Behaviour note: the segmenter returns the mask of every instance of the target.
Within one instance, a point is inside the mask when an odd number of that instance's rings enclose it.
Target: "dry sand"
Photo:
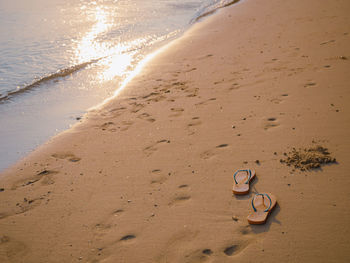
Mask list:
[[[101,109],[90,112],[78,126],[56,137],[1,175],[0,187],[5,189],[0,193],[0,262],[251,262],[348,262],[350,255],[350,180],[349,175],[350,135],[350,91],[350,2],[346,0],[296,0],[292,1],[276,0],[262,1],[246,0],[225,9],[197,24],[180,39],[175,41],[160,53],[143,70],[120,94]],[[303,172],[279,162],[293,148],[315,147],[317,144],[327,148],[339,163]],[[255,192],[270,192],[277,197],[278,205],[263,226],[250,226],[245,219],[251,210],[250,201]],[[251,194],[240,197],[232,196],[233,171],[245,167],[255,168],[257,175],[251,186]]]

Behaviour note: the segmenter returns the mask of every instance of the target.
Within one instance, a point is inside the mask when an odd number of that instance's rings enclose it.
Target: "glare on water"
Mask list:
[[[117,76],[123,77],[125,75],[132,64],[135,53],[132,49],[136,45],[141,43],[143,39],[139,39],[125,43],[116,43],[100,40],[102,36],[115,26],[115,19],[118,15],[115,9],[109,9],[105,6],[90,5],[88,8],[85,4],[81,8],[84,15],[88,16],[92,21],[93,23],[90,29],[84,33],[80,40],[78,40],[74,50],[75,55],[73,58],[75,65],[94,60],[98,60],[98,64],[102,69],[94,76],[101,82],[111,80]]]

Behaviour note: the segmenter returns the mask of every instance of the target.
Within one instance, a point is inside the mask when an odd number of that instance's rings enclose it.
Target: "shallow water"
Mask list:
[[[5,168],[54,135],[70,126],[91,107],[101,102],[112,95],[146,55],[160,46],[182,34],[197,18],[204,14],[234,1],[216,0],[102,0],[91,1],[83,0],[0,0],[0,7],[0,158],[0,170]]]

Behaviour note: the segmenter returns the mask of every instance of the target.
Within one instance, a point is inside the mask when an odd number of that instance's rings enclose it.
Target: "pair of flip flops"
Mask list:
[[[250,213],[247,218],[250,224],[264,224],[266,221],[268,216],[277,203],[276,197],[270,193],[257,193],[253,198],[251,202],[252,207],[254,211]],[[249,183],[253,180],[256,175],[255,171],[250,169],[244,169],[242,170],[238,170],[234,173],[233,177],[234,181],[233,189],[233,193],[237,195],[243,195],[249,193]]]

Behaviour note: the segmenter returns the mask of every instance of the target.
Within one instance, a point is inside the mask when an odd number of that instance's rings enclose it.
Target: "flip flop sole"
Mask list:
[[[257,173],[253,170],[251,170],[252,174],[252,175],[248,183],[249,184],[244,183],[240,183],[236,184],[234,183],[233,187],[232,192],[237,195],[244,195],[248,193],[249,193],[250,187],[249,185],[251,181],[255,178],[256,174]]]
[[[266,221],[269,215],[275,207],[277,203],[276,197],[273,195],[269,193],[265,193],[271,198],[271,206],[269,210],[265,212],[264,211],[260,211],[254,212],[254,211],[249,215],[248,215],[247,219],[250,224],[262,224],[266,223]],[[260,203],[262,204],[256,205],[257,210],[258,209],[265,209],[266,206],[269,206],[269,201],[268,199],[264,199],[264,204]]]

